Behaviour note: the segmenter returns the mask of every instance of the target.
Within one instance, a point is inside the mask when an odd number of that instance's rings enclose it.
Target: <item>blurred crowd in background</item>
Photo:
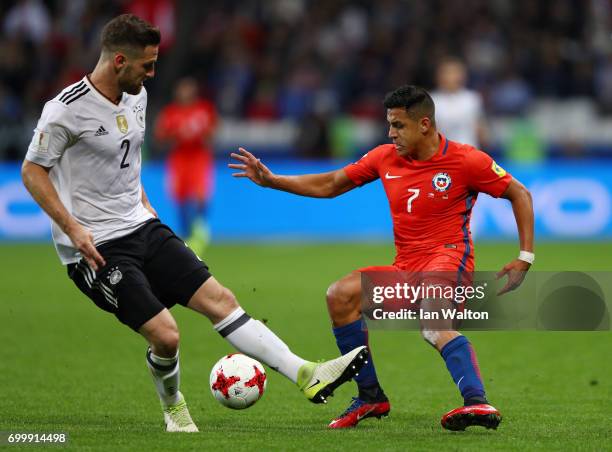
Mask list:
[[[467,66],[467,86],[481,95],[486,118],[523,117],[538,100],[585,99],[598,118],[612,116],[612,2],[608,0],[332,0],[208,0],[204,2],[179,0],[3,0],[0,7],[0,160],[22,159],[44,102],[94,68],[99,52],[99,35],[102,25],[117,13],[133,12],[160,27],[163,38],[157,76],[146,85],[149,92],[149,123],[172,97],[174,81],[188,75],[197,79],[202,95],[214,104],[222,121],[292,121],[307,127],[295,136],[300,149],[300,136],[311,138],[334,118],[345,117],[384,122],[383,94],[407,82],[436,89],[436,65],[447,56],[459,57]],[[320,151],[304,154],[327,156],[329,141],[324,138],[309,144]]]

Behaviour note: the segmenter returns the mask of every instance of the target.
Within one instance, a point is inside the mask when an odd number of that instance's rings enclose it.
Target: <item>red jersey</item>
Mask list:
[[[487,154],[469,145],[453,142],[440,135],[440,145],[437,153],[429,160],[421,161],[400,157],[394,145],[388,144],[376,147],[356,162],[345,167],[344,171],[355,184],[362,185],[380,178],[388,199],[392,216],[396,249],[395,264],[406,262],[417,253],[428,251],[441,246],[465,250],[464,259],[473,259],[473,248],[469,222],[478,193],[483,192],[498,198],[507,189],[512,177]]]
[[[158,139],[165,140],[169,139],[172,143],[173,147],[168,160],[171,191],[177,200],[182,201],[189,199],[205,200],[210,196],[213,184],[213,157],[212,150],[208,147],[207,142],[212,136],[216,127],[217,117],[214,106],[208,102],[200,100],[188,105],[183,105],[175,103],[170,104],[163,109],[156,124],[156,135]]]
[[[194,149],[199,150],[206,147],[204,142],[211,138],[216,126],[217,120],[215,108],[211,103],[201,100],[188,105],[184,105],[173,103],[168,105],[161,112],[156,127],[156,133],[158,138],[163,139],[171,139],[174,143],[173,152],[183,152],[190,151]]]

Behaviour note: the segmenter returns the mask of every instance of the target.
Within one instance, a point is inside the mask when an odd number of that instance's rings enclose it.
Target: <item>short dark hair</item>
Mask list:
[[[158,46],[161,40],[161,35],[159,29],[140,18],[132,14],[124,14],[116,17],[107,23],[102,30],[101,39],[102,50],[111,52],[119,50],[132,50],[136,49],[141,50],[148,46]]]
[[[435,106],[433,100],[427,91],[420,87],[413,85],[404,85],[391,92],[387,93],[384,99],[384,107],[388,109],[395,108],[404,108],[411,119],[418,120],[426,116],[435,124]]]

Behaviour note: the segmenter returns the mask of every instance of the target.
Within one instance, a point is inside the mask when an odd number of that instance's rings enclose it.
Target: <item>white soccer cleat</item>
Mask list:
[[[312,403],[326,403],[328,397],[333,395],[333,391],[339,386],[353,378],[367,362],[368,354],[368,350],[366,346],[361,346],[338,358],[320,363],[307,363],[300,370],[298,381],[301,390]]]
[[[164,409],[164,418],[167,432],[198,432],[199,430],[191,418],[184,396],[179,392],[180,401],[176,404],[168,407]]]

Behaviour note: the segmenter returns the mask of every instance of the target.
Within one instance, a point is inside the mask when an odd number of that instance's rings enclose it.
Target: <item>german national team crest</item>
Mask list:
[[[117,125],[120,131],[120,132],[124,134],[128,132],[128,123],[126,117],[123,115],[118,115],[116,118]]]
[[[144,107],[141,105],[143,104],[139,104],[133,108],[133,112],[135,115],[138,124],[141,128],[145,128],[145,120]]]
[[[123,275],[122,274],[118,267],[113,267],[115,268],[112,268],[110,273],[108,277],[109,280],[112,285],[115,285],[121,281]]]
[[[432,185],[435,190],[439,192],[443,192],[449,189],[451,185],[451,178],[448,173],[444,172],[439,173],[435,174],[432,180]]]

